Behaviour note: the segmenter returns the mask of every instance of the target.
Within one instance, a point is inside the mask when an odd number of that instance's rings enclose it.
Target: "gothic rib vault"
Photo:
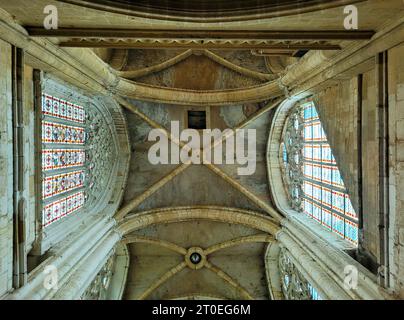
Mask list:
[[[26,298],[80,298],[167,299],[195,299],[201,297],[212,299],[283,299],[280,276],[290,262],[279,265],[279,256],[292,256],[293,263],[299,266],[297,274],[317,287],[321,297],[332,299],[377,299],[390,298],[389,294],[400,294],[399,279],[393,288],[383,287],[369,266],[362,262],[337,241],[335,247],[327,244],[323,237],[315,238],[301,221],[287,210],[279,193],[283,188],[278,170],[280,130],[287,112],[285,106],[311,96],[331,100],[317,95],[354,77],[365,74],[375,68],[374,56],[401,44],[403,35],[402,7],[399,0],[388,0],[389,6],[376,1],[321,1],[321,5],[309,0],[297,14],[293,6],[301,1],[276,6],[280,17],[270,15],[271,3],[264,11],[250,6],[244,15],[236,10],[219,17],[210,11],[179,14],[174,1],[163,18],[158,4],[133,6],[118,5],[111,8],[108,2],[37,0],[32,6],[32,12],[41,12],[46,2],[60,6],[60,30],[44,30],[36,15],[20,10],[28,1],[0,1],[0,40],[23,49],[26,66],[52,75],[52,79],[105,105],[106,113],[112,115],[108,124],[115,127],[116,152],[117,168],[113,169],[108,195],[102,214],[88,210],[89,215],[70,236],[48,240],[47,247],[51,251],[37,253],[35,266],[24,284],[11,294],[11,299]],[[184,143],[170,133],[171,121],[179,121],[181,128],[188,128],[188,111],[204,111],[208,128],[231,129],[230,133],[216,138],[213,146],[232,138],[239,129],[254,129],[257,137],[255,172],[249,176],[237,175],[238,164],[183,164],[152,165],[147,157],[151,143],[147,138],[152,129],[160,129],[170,142],[183,148]],[[341,6],[353,3],[366,14],[380,9],[380,17],[364,14],[359,31],[346,31],[338,17],[342,15]],[[60,290],[54,293],[41,289],[39,277],[47,259],[62,269],[63,282]],[[343,152],[350,152],[338,144],[343,134],[329,119],[336,136],[330,143],[337,148],[343,176],[352,177],[359,170],[356,163],[344,163]],[[358,291],[345,290],[343,284],[343,266],[349,262],[357,265],[362,275]],[[355,208],[359,210],[360,197],[357,180],[348,178],[346,183]],[[64,255],[65,248],[78,262],[80,254],[93,269],[80,265],[68,269],[65,262],[70,256]],[[390,272],[399,278],[402,273],[401,266]],[[69,242],[75,236],[79,239],[75,245]],[[245,24],[245,29],[239,30],[240,21]],[[79,253],[79,243],[86,249]],[[330,110],[321,110],[325,114],[331,114]]]

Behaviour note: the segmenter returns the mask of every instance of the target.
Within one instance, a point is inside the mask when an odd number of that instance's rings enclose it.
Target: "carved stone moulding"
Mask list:
[[[64,2],[85,7],[113,13],[145,18],[178,21],[201,22],[205,23],[210,22],[242,21],[267,18],[272,18],[327,9],[360,2],[360,0],[266,0],[259,1],[255,0],[206,0],[198,1],[154,0],[139,0],[135,1],[125,0],[94,0],[90,1],[84,0],[62,0],[59,2]]]
[[[288,40],[273,40],[251,39],[204,39],[200,38],[196,39],[176,39],[154,38],[97,38],[88,37],[84,38],[75,38],[63,39],[60,43],[60,47],[74,47],[97,48],[134,48],[149,49],[153,48],[166,49],[174,48],[179,49],[230,49],[253,50],[266,49],[295,51],[300,50],[340,50],[341,46],[336,42],[321,40],[317,41],[301,40],[294,41]]]

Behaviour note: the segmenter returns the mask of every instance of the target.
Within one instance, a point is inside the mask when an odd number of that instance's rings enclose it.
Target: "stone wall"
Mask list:
[[[376,71],[372,70],[363,74],[362,103],[362,160],[362,174],[363,178],[362,187],[363,223],[363,241],[362,245],[368,252],[374,256],[375,261],[378,261],[379,253],[379,233],[378,228],[379,200],[378,189],[379,179],[378,174],[379,170],[378,165],[378,135],[377,102]]]
[[[52,254],[66,251],[71,244],[63,240],[67,234],[76,234],[80,232],[80,227],[95,227],[96,218],[104,217],[110,228],[115,224],[109,221],[121,202],[123,185],[126,181],[129,158],[128,138],[125,118],[119,106],[114,100],[102,95],[92,97],[93,108],[99,108],[106,120],[102,125],[103,130],[108,130],[108,136],[113,147],[110,151],[98,146],[93,149],[105,153],[93,155],[92,163],[101,163],[111,166],[105,172],[105,176],[93,169],[94,173],[101,182],[97,182],[101,188],[94,187],[91,192],[95,193],[96,202],[92,201],[90,206],[81,214],[82,218],[69,221],[61,224],[59,230],[53,229],[45,234],[40,228],[41,224],[40,200],[41,194],[41,185],[36,178],[36,169],[41,167],[41,162],[36,163],[36,154],[41,151],[36,149],[36,142],[41,143],[41,137],[35,129],[36,122],[34,69],[25,63],[21,76],[23,85],[21,93],[22,105],[22,146],[20,151],[23,156],[23,167],[19,171],[14,162],[13,109],[12,46],[4,42],[0,41],[1,54],[0,59],[0,66],[3,71],[0,76],[0,114],[4,117],[0,124],[0,283],[0,298],[14,290],[16,296],[34,297],[38,289],[31,290],[34,286],[38,286],[42,280],[38,280],[44,275],[39,271],[45,267],[43,259],[52,259]],[[18,272],[25,275],[21,283],[21,288],[13,282],[13,267],[17,265],[13,256],[17,252],[13,245],[13,232],[16,210],[13,199],[15,184],[14,177],[17,173],[21,174],[22,186],[21,190],[18,194],[21,204],[23,221],[20,225],[24,233],[21,237],[18,258],[23,266]],[[72,89],[73,95],[79,95],[75,88],[71,89],[67,83],[59,84],[60,91]],[[75,265],[61,264],[59,267],[66,271]],[[44,249],[51,249],[46,256],[42,256]],[[111,246],[117,241],[118,237],[114,234]],[[98,258],[102,261],[105,257],[101,254]],[[98,266],[98,259],[93,264]],[[52,81],[47,76],[46,81]],[[40,292],[45,295],[50,292]],[[108,155],[112,157],[106,161]]]
[[[377,121],[377,105],[375,81],[375,68],[363,74],[362,88],[359,88],[359,75],[346,80],[342,80],[336,85],[330,87],[316,94],[314,98],[321,120],[341,173],[356,212],[359,214],[361,203],[364,217],[363,224],[363,246],[376,260],[379,255],[378,246],[378,212],[375,208],[378,208],[378,161],[374,158],[378,155]],[[359,103],[362,103],[362,127],[361,131],[362,139],[361,150],[358,151],[360,135],[358,130],[359,110]],[[362,164],[362,192],[360,189],[359,180],[360,160]]]
[[[314,96],[314,100],[325,131],[329,142],[333,149],[334,156],[337,162],[346,186],[349,192],[355,210],[358,211],[359,206],[358,187],[358,139],[357,124],[358,108],[357,93],[358,87],[357,78],[342,81],[337,85],[328,88]]]
[[[12,245],[13,197],[13,162],[12,129],[12,118],[11,105],[12,101],[11,88],[12,84],[11,77],[11,45],[0,40],[0,68],[2,71],[0,74],[0,112],[2,120],[0,122],[0,297],[12,288]]]
[[[37,196],[36,192],[35,163],[35,141],[41,138],[34,134],[35,128],[34,84],[33,77],[33,68],[25,64],[24,69],[24,111],[23,118],[25,130],[24,140],[25,138],[25,161],[24,166],[25,186],[26,212],[27,212],[26,219],[26,248],[27,252],[31,250],[35,238],[36,228],[36,202]]]
[[[1,59],[0,63],[2,71],[0,79],[0,113],[2,120],[0,126],[0,137],[1,141],[0,156],[0,259],[0,295],[11,289],[12,285],[13,255],[13,225],[15,211],[13,197],[15,185],[13,173],[17,174],[18,169],[13,157],[13,134],[13,109],[12,46],[1,41]],[[35,163],[35,142],[36,136],[34,130],[35,122],[33,68],[25,64],[21,75],[22,87],[21,98],[22,102],[21,129],[21,138],[20,155],[23,159],[23,165],[20,173],[22,182],[21,191],[18,196],[24,223],[20,239],[21,243],[21,256],[27,255],[31,249],[36,235],[36,204]],[[25,267],[19,273],[26,273]],[[21,264],[26,265],[25,261]]]
[[[404,55],[404,45],[400,45],[390,50],[388,54],[388,64],[389,76],[388,80],[389,88],[389,135],[390,153],[389,157],[390,169],[390,233],[389,237],[390,243],[390,284],[395,292],[400,298],[404,298],[404,63],[403,59]]]
[[[379,206],[379,169],[378,154],[379,150],[378,133],[378,88],[376,67],[362,74],[362,87],[359,89],[358,75],[346,80],[342,80],[337,84],[319,92],[314,97],[324,128],[338,164],[355,209],[358,213],[361,201],[363,213],[363,236],[362,247],[373,259],[375,263],[380,263]],[[403,229],[404,221],[404,99],[404,63],[402,59],[404,52],[404,44],[393,48],[388,51],[388,75],[389,113],[388,117],[389,137],[389,189],[390,223],[389,228],[390,284],[395,294],[403,296],[403,290],[404,264],[404,255],[403,251],[404,237]],[[362,166],[362,191],[359,184],[359,165],[360,161]],[[358,102],[362,103],[362,119],[358,118],[359,106]],[[360,156],[358,151],[359,133],[362,140]],[[358,120],[362,123],[361,132],[358,131]]]

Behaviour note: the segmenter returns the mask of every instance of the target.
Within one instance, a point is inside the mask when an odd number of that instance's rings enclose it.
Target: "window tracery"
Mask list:
[[[85,103],[85,106],[61,98],[43,91],[42,96],[42,122],[41,126],[42,134],[42,226],[46,227],[63,218],[88,206],[92,206],[100,197],[106,189],[114,165],[116,153],[112,133],[104,116],[92,103]]]
[[[317,290],[306,280],[300,271],[296,267],[293,263],[286,249],[282,248],[280,252],[279,259],[279,268],[281,276],[282,291],[286,300],[322,300],[322,298],[319,294]]]
[[[84,300],[104,300],[107,298],[106,295],[110,285],[113,272],[114,263],[115,259],[115,255],[112,255],[107,261],[100,271],[96,276],[84,293],[82,294],[81,299]]]

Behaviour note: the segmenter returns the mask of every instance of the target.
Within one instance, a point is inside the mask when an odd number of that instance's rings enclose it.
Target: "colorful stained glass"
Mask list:
[[[299,143],[303,142],[301,151],[303,156],[301,171],[303,179],[301,187],[303,193],[301,201],[301,210],[306,214],[322,224],[325,227],[345,238],[353,244],[357,244],[358,238],[358,225],[355,221],[359,220],[357,216],[345,188],[343,180],[330,146],[313,102],[307,102],[297,106],[301,118],[297,117],[291,118],[293,122],[302,118],[303,122],[298,124],[292,123],[297,133],[298,127],[303,128],[300,132],[302,139]],[[290,140],[283,143],[291,145]],[[283,158],[288,159],[289,154]]]
[[[304,171],[303,172],[305,177],[306,177],[311,179],[313,176],[313,165],[310,163],[304,163],[303,168]]]
[[[310,160],[314,161],[321,162],[321,145],[312,145],[312,158]]]
[[[333,190],[332,193],[332,208],[340,213],[344,214],[345,212],[345,194],[341,192]]]
[[[350,196],[346,194],[345,197],[345,214],[350,217],[355,219],[356,220],[358,219],[357,215],[352,205],[351,201],[349,197]]]
[[[312,216],[313,210],[313,203],[310,201],[306,199],[304,199],[303,204],[304,211],[307,215]]]
[[[319,164],[313,164],[313,179],[319,182],[323,181],[322,180],[322,176],[321,172],[322,166]]]
[[[333,213],[332,226],[332,230],[339,235],[339,236],[344,237],[344,218],[339,215],[335,213]]]
[[[312,186],[313,184],[307,181],[304,181],[303,184],[303,191],[306,197],[310,198],[310,200],[313,196],[313,190]]]
[[[307,142],[313,141],[312,134],[312,125],[310,124],[306,124],[305,123],[303,132],[304,134],[304,140]]]
[[[85,111],[83,107],[44,93],[42,95],[42,110],[43,114],[54,117],[74,122],[81,123],[85,123]]]
[[[53,111],[53,107],[52,96],[45,94],[43,94],[42,97],[42,113],[46,115],[52,115]]]
[[[43,208],[43,226],[48,226],[54,222],[59,220],[64,217],[78,210],[84,206],[85,201],[85,197],[83,192],[79,192],[72,195],[54,202],[47,205]]]
[[[322,208],[322,225],[329,229],[331,229],[332,217],[331,219],[332,215],[331,211],[324,208]]]
[[[44,121],[42,124],[42,143],[73,144],[85,145],[85,137],[86,137],[84,128],[77,127],[65,125],[49,122]]]
[[[320,122],[318,121],[313,123],[312,124],[312,131],[313,129],[312,140],[315,141],[324,141],[324,138],[322,134],[322,127]]]
[[[50,95],[44,92],[42,95],[42,113],[49,118],[42,122],[42,143],[59,145],[57,149],[50,149],[44,148],[42,152],[42,168],[43,172],[63,169],[71,172],[55,174],[44,178],[42,184],[43,192],[43,199],[49,202],[52,197],[67,193],[69,193],[62,199],[57,200],[45,205],[43,209],[43,226],[45,227],[69,214],[78,210],[83,207],[85,201],[84,192],[75,190],[85,186],[85,171],[76,169],[84,166],[86,161],[86,153],[84,149],[67,149],[60,145],[85,145],[86,141],[86,136],[85,129],[79,125],[85,125],[86,118],[86,114],[83,107],[55,96]],[[79,126],[60,123],[49,121],[50,117],[60,119],[64,121],[78,124]]]
[[[317,222],[321,223],[321,214],[322,210],[321,206],[320,206],[315,203],[313,203],[313,212],[312,216]]]
[[[303,155],[306,160],[312,160],[313,158],[313,146],[308,144],[305,144],[303,148]]]
[[[62,194],[71,190],[73,190],[84,186],[85,176],[84,171],[83,170],[79,171],[76,171],[64,174],[47,177],[43,180],[43,199],[46,199],[56,195]]]
[[[312,184],[313,195],[313,199],[321,203],[322,195],[322,191],[321,186],[315,185],[317,184]]]
[[[281,287],[285,300],[320,300],[322,299],[318,292],[309,282],[306,278],[301,272],[299,267],[294,264],[291,258],[290,252],[283,248],[280,250],[278,263],[281,282]]]
[[[308,122],[319,119],[318,118],[318,114],[316,109],[312,103],[310,102],[302,105],[303,111],[303,116],[304,122]]]
[[[313,300],[322,300],[322,299],[318,292],[312,285],[308,284],[308,286],[312,301]]]
[[[325,166],[327,165],[322,165],[322,167],[321,171],[322,175],[321,182],[331,185],[332,183],[332,172],[334,168],[335,167]]]
[[[285,145],[286,144],[282,144],[282,154],[283,160],[286,164],[288,158],[287,155],[287,151]]]
[[[348,241],[349,241],[354,244],[356,244],[358,241],[358,224],[350,221],[349,220],[345,220],[345,235]]]
[[[310,105],[303,106],[303,117],[305,121],[309,121],[312,120],[312,109]]]
[[[339,169],[335,167],[333,170],[332,175],[332,184],[336,186],[341,188],[345,188],[344,182],[343,181]]]
[[[311,217],[313,216],[313,202],[309,201],[311,200],[304,199],[303,202],[303,209],[306,214]]]
[[[321,147],[321,161],[324,162],[334,164],[336,164],[335,158],[333,157],[330,146],[327,144],[323,144]]]
[[[322,205],[327,206],[325,207],[331,208],[332,204],[332,193],[331,189],[323,187],[322,188]]]
[[[42,151],[42,167],[43,171],[55,170],[59,169],[63,169],[82,166],[85,164],[85,151],[78,149],[46,149]]]

